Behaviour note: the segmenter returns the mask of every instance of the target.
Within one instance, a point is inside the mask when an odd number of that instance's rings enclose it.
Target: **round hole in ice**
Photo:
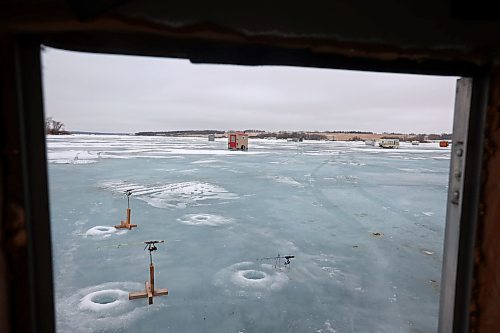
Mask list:
[[[264,273],[260,271],[250,270],[244,273],[243,272],[243,277],[245,277],[247,279],[254,280],[258,280],[262,279],[266,277],[265,273]]]
[[[94,227],[89,229],[86,233],[87,236],[103,236],[108,235],[116,232],[118,230],[114,227],[108,226],[96,226]]]
[[[128,293],[122,290],[118,289],[109,289],[107,290],[103,290],[97,291],[90,293],[83,297],[80,301],[80,309],[85,310],[89,310],[94,312],[98,312],[106,310],[118,309],[121,308],[127,304],[128,297]]]
[[[113,293],[105,293],[103,294],[97,294],[92,296],[94,297],[91,297],[91,301],[95,303],[102,304],[107,304],[115,302],[118,300],[118,295]]]
[[[205,221],[209,219],[209,217],[205,215],[200,215],[193,217],[197,220],[201,221]]]

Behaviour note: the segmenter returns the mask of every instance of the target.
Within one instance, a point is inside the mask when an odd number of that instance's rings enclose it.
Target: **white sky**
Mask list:
[[[451,132],[456,78],[450,77],[422,76],[294,67],[268,66],[251,67],[245,66],[192,64],[187,60],[160,58],[93,54],[64,51],[47,48],[42,54],[45,114],[65,123],[67,130],[114,132],[128,132],[197,129],[319,130],[357,130],[378,132],[429,133]]]

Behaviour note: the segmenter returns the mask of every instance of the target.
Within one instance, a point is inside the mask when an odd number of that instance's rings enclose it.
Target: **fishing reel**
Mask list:
[[[146,241],[144,242],[146,245],[144,249],[145,251],[146,249],[151,252],[157,250],[157,248],[155,244],[161,243],[165,243],[164,242],[163,240],[156,241],[154,240],[152,241]]]
[[[125,194],[127,198],[127,208],[130,208],[130,197],[132,194],[132,189],[129,189],[125,191]]]
[[[296,257],[294,256],[284,256],[285,260],[286,259],[284,263],[285,267],[286,266],[291,264],[290,259],[292,259]]]
[[[150,265],[154,264],[153,263],[152,258],[152,252],[157,250],[157,248],[155,244],[161,243],[165,243],[164,242],[163,240],[155,241],[157,240],[153,240],[151,241],[146,241],[144,242],[146,245],[144,249],[145,250],[147,249],[149,252],[150,261]]]

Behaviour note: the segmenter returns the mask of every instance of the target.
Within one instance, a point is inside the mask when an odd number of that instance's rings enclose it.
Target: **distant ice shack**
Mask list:
[[[233,150],[242,150],[244,151],[248,150],[248,136],[246,133],[242,132],[228,132],[228,149]]]

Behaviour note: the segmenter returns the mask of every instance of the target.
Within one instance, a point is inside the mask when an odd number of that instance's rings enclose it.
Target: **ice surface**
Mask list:
[[[187,214],[182,217],[177,219],[179,222],[190,225],[201,226],[218,226],[227,224],[234,223],[234,220],[230,218],[225,218],[222,216],[211,214]]]
[[[74,164],[93,163],[103,159],[129,159],[133,158],[148,159],[161,159],[184,158],[184,155],[226,156],[251,155],[266,154],[266,151],[247,151],[245,152],[220,149],[228,144],[219,139],[217,142],[203,142],[196,138],[187,139],[146,137],[124,136],[118,136],[112,137],[115,141],[112,145],[107,142],[111,137],[94,135],[89,141],[81,134],[80,139],[76,139],[75,136],[48,136],[51,143],[50,148],[47,153],[49,163],[61,164]],[[213,159],[208,159],[197,163],[211,163]]]
[[[269,178],[279,183],[286,184],[293,186],[299,187],[303,187],[303,185],[299,182],[290,177],[280,176],[270,176],[267,178]]]
[[[437,330],[438,308],[450,148],[440,148],[436,142],[417,146],[402,143],[399,150],[385,150],[355,142],[287,141],[250,139],[248,152],[228,152],[226,140],[210,142],[205,138],[187,138],[76,135],[48,137],[49,183],[51,208],[57,331],[65,332],[432,332]],[[155,298],[155,304],[149,307],[146,300],[127,301],[127,292],[143,290],[148,274],[149,257],[142,242],[151,239],[165,239],[154,254],[157,288],[169,288],[169,296]],[[124,192],[133,189],[130,199],[132,221],[138,228],[117,231],[112,227],[126,218],[127,201]],[[262,259],[278,255],[296,255],[289,268],[275,266],[275,261]]]

